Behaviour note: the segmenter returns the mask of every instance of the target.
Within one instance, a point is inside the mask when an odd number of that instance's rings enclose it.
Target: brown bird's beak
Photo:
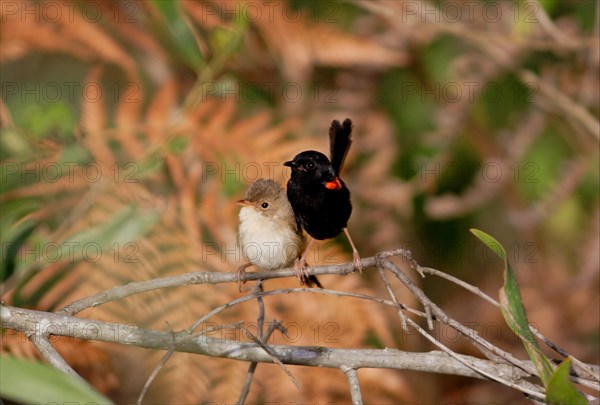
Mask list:
[[[283,165],[289,167],[293,168],[296,167],[296,163],[293,161],[287,161],[283,163]]]
[[[249,201],[245,200],[241,199],[243,200],[240,200],[236,201],[236,204],[244,206],[248,206],[250,205]]]

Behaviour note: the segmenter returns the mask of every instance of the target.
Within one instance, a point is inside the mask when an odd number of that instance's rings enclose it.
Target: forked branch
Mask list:
[[[380,253],[376,256],[362,259],[363,267],[377,270],[391,300],[364,294],[326,289],[295,288],[264,291],[257,287],[253,292],[225,303],[203,316],[187,329],[180,332],[149,330],[128,325],[77,318],[73,315],[85,309],[156,289],[197,284],[237,283],[236,273],[218,273],[200,272],[126,284],[77,301],[54,313],[36,311],[2,305],[1,312],[2,327],[19,331],[27,335],[49,362],[65,372],[72,374],[72,370],[48,343],[49,335],[69,336],[82,339],[102,341],[168,351],[146,384],[146,390],[173,352],[185,352],[244,361],[251,363],[247,380],[239,402],[243,403],[249,391],[253,373],[258,363],[278,363],[286,370],[285,364],[336,368],[344,372],[348,380],[353,403],[363,403],[357,370],[361,368],[386,368],[450,374],[495,381],[524,393],[533,399],[543,401],[545,396],[544,388],[527,379],[538,374],[530,361],[520,360],[481,337],[472,329],[451,318],[437,305],[390,259],[398,255],[422,276],[428,274],[438,276],[469,290],[491,304],[498,306],[497,301],[486,295],[477,288],[438,270],[420,267],[412,258],[410,251],[399,249]],[[388,348],[380,350],[360,349],[338,349],[314,346],[267,345],[268,337],[276,330],[273,326],[264,333],[261,326],[258,336],[253,336],[252,342],[246,342],[209,338],[207,333],[195,331],[214,316],[244,302],[256,299],[259,306],[259,324],[263,324],[265,316],[262,300],[266,297],[285,294],[308,294],[334,295],[346,299],[367,300],[395,308],[404,331],[416,331],[437,346],[443,352],[412,353]],[[454,352],[419,325],[418,318],[422,318],[430,330],[435,321],[448,326],[467,338],[488,359],[481,359]],[[596,390],[600,388],[597,366],[576,362],[581,373],[571,376],[575,382]],[[397,278],[418,300],[423,310],[408,307],[400,302],[387,274]],[[310,267],[307,272],[312,275],[338,274],[346,275],[355,271],[352,262],[337,265]],[[292,268],[266,272],[247,273],[246,280],[256,280],[296,276]],[[568,354],[535,330],[537,338],[562,355]],[[238,326],[245,331],[243,319]],[[597,399],[587,394],[589,400]],[[88,335],[90,330],[94,331],[93,336]]]

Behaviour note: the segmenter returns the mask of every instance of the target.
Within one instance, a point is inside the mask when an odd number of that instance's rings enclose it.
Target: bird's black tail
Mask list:
[[[330,158],[332,166],[336,173],[339,174],[342,168],[343,164],[352,142],[351,138],[352,126],[352,121],[349,119],[345,119],[342,125],[337,119],[332,122],[329,132],[330,144]]]

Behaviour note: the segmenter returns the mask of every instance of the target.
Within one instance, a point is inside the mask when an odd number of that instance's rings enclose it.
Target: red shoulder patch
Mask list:
[[[328,189],[333,190],[339,190],[343,187],[342,186],[341,182],[338,177],[335,177],[333,180],[325,183],[325,187]]]

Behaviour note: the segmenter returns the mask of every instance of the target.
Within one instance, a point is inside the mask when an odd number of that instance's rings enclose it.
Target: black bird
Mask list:
[[[352,211],[350,193],[344,182],[338,177],[351,144],[352,122],[349,118],[341,124],[338,120],[333,121],[329,130],[330,146],[330,160],[322,153],[312,150],[299,153],[290,161],[285,162],[284,165],[290,167],[292,171],[290,179],[287,184],[287,195],[294,212],[298,228],[303,229],[312,237],[302,255],[295,263],[295,268],[300,282],[306,277],[305,260],[307,253],[315,239],[322,240],[333,238],[344,231],[349,241],[353,251],[354,265],[362,275],[362,265],[360,257],[347,229],[347,223]]]

